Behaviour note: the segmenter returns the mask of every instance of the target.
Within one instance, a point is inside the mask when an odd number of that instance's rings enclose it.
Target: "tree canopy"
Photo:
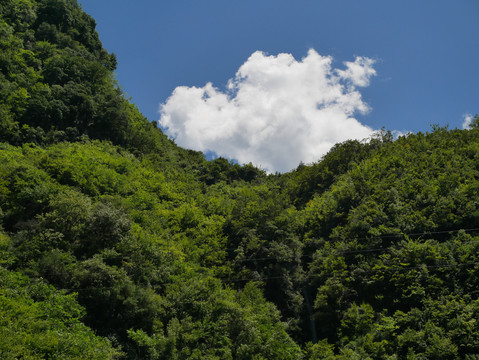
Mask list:
[[[475,359],[479,353],[479,258],[479,132],[477,115],[469,131],[434,127],[427,133],[408,134],[394,141],[390,132],[383,130],[367,141],[348,141],[338,144],[314,164],[302,164],[289,174],[268,174],[250,164],[240,165],[223,158],[207,161],[201,153],[177,147],[124,96],[113,75],[117,58],[104,49],[95,30],[95,21],[73,0],[3,0],[0,9],[0,358],[136,359]]]

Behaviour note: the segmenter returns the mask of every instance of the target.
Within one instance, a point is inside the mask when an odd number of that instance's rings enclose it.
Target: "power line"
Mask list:
[[[394,249],[400,249],[399,247],[393,246],[381,248],[371,248],[352,250],[339,250],[332,248],[329,250],[335,251],[335,254],[340,255],[351,255],[365,253],[379,252],[383,252],[388,251]],[[278,257],[263,257],[261,258],[253,258],[237,259],[233,259],[232,262],[240,262],[238,263],[245,262],[256,261],[279,260],[284,260],[284,258]],[[315,254],[311,255],[306,255],[304,254],[296,257],[292,255],[292,258],[313,258]],[[462,242],[460,245],[478,243],[479,239]],[[348,241],[347,239],[343,241]]]
[[[472,228],[468,229],[456,229],[448,230],[432,231],[428,231],[412,233],[406,233],[390,234],[371,236],[367,237],[351,238],[347,238],[331,237],[326,241],[333,242],[346,242],[366,240],[375,240],[395,238],[406,237],[413,237],[427,235],[435,235],[457,233],[461,231],[467,232],[473,232],[478,231],[479,233],[479,228]],[[242,244],[240,243],[236,246],[229,246],[221,247],[220,251],[234,251],[240,249]],[[258,239],[260,244],[267,243],[275,240],[263,239]],[[201,246],[210,245],[207,243],[193,244],[201,249]],[[167,243],[169,247],[170,242],[168,237]]]
[[[423,265],[396,267],[389,267],[373,269],[363,270],[365,269],[356,268],[362,270],[362,273],[371,273],[385,271],[398,271],[422,269],[429,269],[450,268],[461,267],[479,264],[479,260],[474,262],[452,264],[450,263],[438,265]],[[217,278],[223,281],[229,282],[244,281],[262,281],[280,279],[284,279],[284,276],[276,276],[274,277],[261,277],[258,279],[245,278],[241,279],[237,278],[238,279]],[[313,274],[305,275],[306,278],[311,278],[327,276],[336,276],[339,274],[330,272],[328,273],[321,272],[320,274]],[[350,270],[346,272],[350,274],[356,270]]]
[[[399,271],[419,269],[453,268],[478,264],[478,262],[469,262],[460,264],[451,264],[451,263],[436,265],[421,265],[404,267],[388,267],[376,269],[371,269],[367,270],[361,269],[363,273],[368,273],[382,271]],[[468,232],[479,231],[479,228],[468,229],[448,230],[431,232],[413,233],[407,234],[387,235],[368,238],[344,239],[342,241],[348,241],[370,239],[387,238],[405,236],[414,236],[430,234],[456,233],[461,231]],[[225,277],[221,278],[212,276],[212,277],[221,281],[228,282],[263,281],[283,279],[284,276],[263,277],[259,276],[256,278],[229,278]],[[335,255],[345,255],[363,253],[382,252],[397,248],[390,246],[385,248],[372,248],[353,250],[337,251]],[[278,257],[265,257],[261,258],[252,258],[232,260],[230,261],[239,263],[244,262],[255,261],[284,260],[284,258]],[[79,291],[118,289],[118,287],[93,287],[91,288],[63,288],[63,290],[76,292]],[[336,276],[338,273],[323,273],[304,276],[307,278],[321,277],[328,276]],[[157,287],[175,283],[168,280],[168,282],[157,282],[151,287]],[[64,276],[63,274],[43,273],[42,275],[46,277],[57,277]],[[457,245],[462,245],[479,242],[478,239],[465,242]],[[313,258],[313,255],[302,255],[294,258]]]
[[[429,231],[413,233],[390,234],[384,235],[380,235],[368,237],[354,238],[331,238],[325,241],[332,242],[346,242],[366,240],[375,240],[392,238],[407,237],[419,236],[428,235],[433,235],[446,234],[457,233],[461,231],[467,232],[471,232],[478,231],[479,233],[479,228],[472,228],[468,229],[457,229],[449,230],[433,231]],[[237,250],[241,248],[241,244],[237,244],[239,245],[235,247],[225,247],[221,248],[221,251],[232,251]],[[199,244],[195,246],[201,247],[201,245],[209,245],[207,244]],[[262,240],[263,243],[268,243],[268,240]]]
[[[409,233],[391,234],[374,236],[357,238],[333,238],[329,240],[336,241],[350,241],[367,240],[384,239],[402,237],[413,237],[427,235],[435,235],[446,234],[457,233],[461,231],[470,232],[479,231],[479,228],[472,228],[468,229],[454,229],[450,230],[432,231],[428,231],[413,233]]]
[[[351,274],[357,270],[361,270],[363,275],[364,274],[379,272],[391,272],[430,269],[439,269],[443,268],[448,269],[463,267],[479,264],[479,261],[460,263],[452,264],[454,263],[447,263],[436,265],[426,265],[424,264],[412,266],[404,266],[388,267],[372,269],[362,269],[358,268],[353,270],[346,271],[347,274]],[[259,282],[271,280],[277,280],[284,279],[286,276],[266,276],[266,277],[259,275],[249,278],[239,278],[217,277],[212,275],[208,278],[219,280],[227,283],[238,282],[245,282],[250,281]],[[109,287],[70,288],[60,288],[56,290],[62,290],[74,292],[108,290],[116,289],[122,291],[122,287],[107,286]],[[321,272],[322,273],[305,275],[305,279],[313,280],[315,278],[330,276],[338,276],[338,273],[328,272],[329,273]],[[175,284],[177,282],[170,281],[164,282],[155,282],[155,284],[142,288],[145,289],[152,289],[167,285]],[[203,279],[207,279],[206,275]]]
[[[315,255],[303,255],[297,256],[293,256],[289,259],[288,258],[275,256],[267,257],[254,258],[236,259],[229,260],[231,264],[237,263],[276,260],[282,261],[286,260],[295,260],[299,258],[313,258]],[[400,248],[393,246],[382,248],[370,248],[354,250],[345,250],[343,251],[332,248],[331,250],[334,251],[336,250],[335,255],[351,255],[364,253],[383,252],[388,251],[394,249],[400,250]],[[463,246],[462,245],[478,243],[479,239],[475,240],[471,240],[457,245]],[[64,276],[61,274],[43,274],[49,276]],[[463,231],[475,231],[479,230],[479,229],[467,229]],[[446,232],[458,232],[462,230],[448,231]],[[228,262],[228,260],[224,260],[224,262]]]

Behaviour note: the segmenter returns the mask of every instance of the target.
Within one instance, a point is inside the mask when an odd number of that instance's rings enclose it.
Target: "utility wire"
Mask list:
[[[358,268],[362,274],[381,272],[391,272],[430,269],[450,269],[469,266],[479,264],[478,260],[473,262],[461,263],[451,264],[453,263],[448,263],[437,265],[426,265],[404,266],[388,267],[364,270]],[[259,276],[248,278],[236,278],[218,277],[210,276],[210,278],[222,281],[227,283],[253,281],[256,282],[284,279],[284,276],[274,276],[264,277],[260,275]],[[107,287],[99,287],[77,288],[59,288],[56,290],[62,290],[74,292],[108,290],[117,289],[121,291],[122,287],[116,287],[111,286]],[[305,278],[310,280],[321,277],[330,276],[338,276],[341,270],[337,272],[322,273],[306,275]],[[172,281],[166,282],[158,282],[145,288],[158,288],[167,285],[176,284]],[[348,270],[346,274],[351,274],[356,270]],[[205,280],[208,277],[204,277]]]
[[[402,249],[393,245],[388,247],[380,248],[371,248],[352,250],[338,250],[333,248],[330,250],[335,251],[335,254],[340,255],[351,255],[364,253],[383,252],[388,251],[394,249]],[[256,261],[279,260],[284,260],[284,258],[278,257],[263,257],[261,258],[256,258],[234,259],[231,261],[236,262],[246,262]],[[471,244],[479,242],[479,238],[475,240],[471,240],[460,244],[461,245]],[[303,254],[297,257],[299,258],[314,258],[314,255],[307,255]]]
[[[444,234],[460,232],[461,231],[468,232],[479,231],[479,228],[471,228],[469,229],[457,229],[449,230],[433,231],[429,231],[414,233],[405,233],[397,234],[381,235],[368,237],[364,237],[351,239],[344,239],[338,238],[337,240],[339,241],[358,240],[368,240],[377,239],[392,238],[406,236],[412,236],[433,235]]]
[[[332,243],[343,242],[348,242],[366,240],[376,240],[392,238],[409,237],[413,237],[427,235],[433,235],[448,234],[457,233],[463,231],[467,233],[472,232],[479,232],[479,228],[471,228],[469,229],[456,229],[450,230],[432,231],[413,233],[407,233],[393,234],[373,236],[369,237],[351,238],[331,238],[325,241]],[[233,251],[241,249],[241,243],[234,247],[233,246],[227,247],[222,247],[219,251]],[[382,251],[382,249],[389,249],[387,248],[380,248],[378,249],[370,249],[358,250],[356,251],[366,252],[371,250],[376,251]],[[200,247],[203,245],[208,245],[208,242],[203,244],[197,244],[196,246]],[[262,240],[261,243],[266,243],[270,240]],[[303,256],[307,257],[310,255],[305,255]]]
[[[369,273],[381,271],[399,271],[421,269],[454,268],[478,264],[479,262],[467,262],[469,263],[456,264],[422,265],[403,267],[389,267],[365,270],[362,270],[362,273]],[[468,232],[479,231],[479,228],[473,228],[469,229],[447,230],[442,231],[389,235],[366,238],[346,239],[341,239],[345,241],[388,238],[406,236],[414,236],[435,234],[456,233],[460,231]],[[284,276],[249,278],[220,278],[211,276],[221,281],[228,282],[261,281],[284,279]],[[375,248],[339,251],[335,254],[342,255],[364,253],[381,252],[390,250],[396,247],[391,247],[382,248]],[[75,292],[101,290],[122,289],[117,287],[93,287],[89,288],[62,288],[58,290],[63,290]],[[264,261],[271,260],[284,260],[283,258],[277,257],[264,257],[262,258],[254,258],[231,260],[235,262]],[[318,274],[308,275],[307,278],[330,276],[337,276],[337,273],[322,273]],[[174,282],[157,282],[150,287],[153,288],[175,283]],[[48,274],[41,274],[46,277],[65,276],[62,274]],[[479,242],[479,238],[460,244],[461,245]],[[312,258],[312,255],[302,255],[298,258]]]

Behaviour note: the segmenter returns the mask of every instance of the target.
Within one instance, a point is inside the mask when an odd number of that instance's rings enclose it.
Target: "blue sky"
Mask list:
[[[117,78],[121,87],[149,120],[158,120],[163,116],[162,126],[168,125],[183,146],[215,151],[221,155],[247,162],[247,157],[255,151],[265,154],[269,151],[247,143],[250,152],[220,148],[227,143],[235,142],[229,138],[216,136],[209,142],[181,133],[190,122],[198,113],[215,117],[225,104],[234,107],[234,111],[224,111],[222,115],[246,113],[254,117],[258,113],[250,109],[245,112],[239,107],[241,103],[227,88],[228,81],[235,81],[235,75],[244,64],[263,66],[258,76],[262,76],[279,61],[278,54],[292,54],[287,67],[277,67],[288,72],[292,64],[302,64],[311,48],[318,54],[317,63],[330,56],[330,69],[325,71],[328,79],[348,69],[344,62],[354,63],[359,57],[375,61],[362,68],[374,69],[375,75],[370,72],[366,82],[357,82],[351,77],[339,77],[344,96],[359,93],[362,99],[346,117],[355,119],[367,128],[417,132],[429,130],[431,123],[461,128],[465,114],[479,113],[479,39],[477,28],[479,0],[425,0],[421,1],[347,0],[254,0],[229,1],[221,0],[134,1],[79,0],[84,10],[95,18],[101,40],[106,48],[118,56]],[[179,113],[179,109],[189,108],[186,101],[196,99],[193,90],[199,88],[205,93],[208,82],[213,85],[208,94],[215,107],[214,112],[200,104]],[[252,157],[251,161],[270,170],[286,171],[291,165],[280,166],[275,160]],[[274,79],[295,89],[299,82],[289,76]],[[183,96],[167,101],[178,86],[185,86]],[[236,77],[237,92],[251,85]],[[310,160],[307,149],[299,149],[298,155]],[[237,121],[243,121],[242,132],[251,125],[240,116]],[[243,76],[254,78],[251,72],[244,67]],[[196,134],[209,134],[206,128],[199,128]],[[273,138],[264,135],[263,140],[274,142]],[[367,105],[370,111],[361,111],[362,105]],[[270,96],[279,102],[277,92]],[[163,115],[158,112],[163,103]],[[259,121],[274,121],[267,117]],[[258,50],[255,60],[250,58]],[[264,88],[258,79],[257,86]],[[301,138],[298,143],[308,141]],[[208,147],[219,146],[219,150]]]

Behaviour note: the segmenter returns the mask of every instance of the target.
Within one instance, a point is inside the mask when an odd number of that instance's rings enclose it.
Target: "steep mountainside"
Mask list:
[[[125,98],[114,79],[115,57],[103,49],[92,18],[83,12],[75,0],[5,0],[0,3],[0,358],[194,359],[475,359],[479,353],[479,200],[479,117],[470,130],[451,130],[435,127],[428,133],[411,134],[395,140],[385,130],[366,142],[348,141],[337,145],[315,164],[301,165],[291,173],[268,175],[251,165],[241,166],[222,159],[207,162],[201,153],[179,148],[148,120]]]

